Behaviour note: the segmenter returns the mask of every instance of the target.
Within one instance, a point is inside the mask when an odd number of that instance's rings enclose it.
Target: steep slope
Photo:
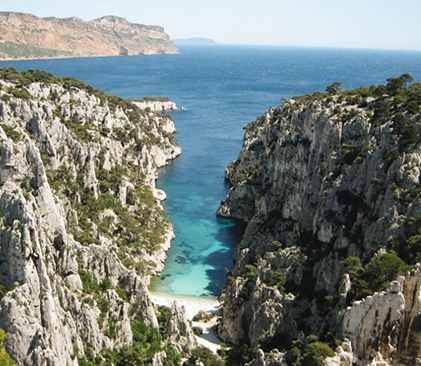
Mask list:
[[[105,56],[166,53],[172,54],[178,51],[162,27],[133,24],[122,18],[114,16],[107,16],[94,20],[86,22],[76,17],[63,19],[55,18],[39,18],[31,14],[19,13],[10,13],[2,12],[0,16],[0,58],[37,58],[70,57]]]
[[[226,175],[232,185],[227,198],[218,211],[220,215],[244,219],[248,224],[243,239],[235,253],[235,268],[229,276],[223,295],[223,314],[218,333],[224,340],[236,344],[246,343],[268,351],[272,349],[290,350],[282,360],[288,364],[302,365],[318,352],[332,356],[336,338],[349,337],[358,365],[368,365],[379,353],[394,365],[414,365],[421,345],[419,323],[419,269],[409,269],[420,259],[421,184],[421,133],[420,124],[421,84],[406,85],[411,76],[389,79],[388,85],[339,93],[332,86],[327,94],[318,93],[288,100],[280,107],[273,108],[246,128],[243,148],[238,159],[227,168]],[[400,274],[404,275],[388,291],[371,296],[374,292],[385,290]]]
[[[155,188],[156,170],[181,153],[173,135],[175,128],[170,117],[140,110],[130,102],[101,92],[73,79],[56,78],[44,72],[30,71],[19,74],[14,69],[0,70],[0,326],[7,333],[6,348],[18,365],[78,365],[78,360],[91,359],[100,352],[107,359],[127,356],[116,351],[124,348],[132,359],[137,352],[127,348],[135,341],[140,347],[149,347],[144,357],[152,358],[158,351],[156,366],[166,357],[160,350],[160,337],[153,328],[159,326],[147,289],[150,276],[163,268],[163,262],[173,236],[172,227],[157,199],[165,194]],[[169,320],[173,332],[184,320],[175,308]],[[182,343],[192,338],[190,328],[180,338]]]

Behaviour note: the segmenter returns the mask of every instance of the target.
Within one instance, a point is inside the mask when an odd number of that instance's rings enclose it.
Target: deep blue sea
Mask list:
[[[417,81],[421,81],[421,52],[352,50],[240,46],[214,46],[210,47],[181,47],[179,55],[168,55],[0,62],[0,67],[13,66],[20,70],[34,68],[47,70],[58,76],[73,76],[105,91],[122,97],[133,98],[149,95],[167,96],[188,111],[172,113],[177,129],[177,137],[182,149],[182,156],[160,171],[158,186],[166,191],[168,196],[165,207],[174,225],[176,236],[167,263],[167,267],[161,278],[152,281],[154,291],[184,296],[207,297],[218,296],[225,277],[224,268],[232,268],[232,255],[234,247],[240,240],[242,227],[230,220],[217,218],[215,212],[221,200],[225,197],[228,187],[224,180],[224,170],[228,163],[235,159],[241,148],[243,132],[242,127],[252,121],[269,107],[281,104],[281,98],[317,91],[324,91],[327,85],[335,81],[340,81],[348,88],[384,83],[388,77],[410,72]]]

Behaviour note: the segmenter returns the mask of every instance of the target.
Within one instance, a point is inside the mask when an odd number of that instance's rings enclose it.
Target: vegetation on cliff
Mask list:
[[[8,334],[0,340],[17,364],[78,364],[85,365],[108,364],[150,364],[156,353],[169,364],[180,362],[180,351],[172,347],[169,340],[161,338],[154,309],[147,290],[150,275],[161,269],[172,235],[172,228],[156,196],[155,183],[157,168],[179,155],[180,150],[173,135],[175,130],[171,119],[149,111],[142,111],[129,101],[102,92],[72,78],[58,78],[46,72],[35,70],[20,72],[10,68],[0,70],[0,252],[0,325]],[[178,318],[170,332],[179,332],[177,326],[186,320],[175,311],[169,319]]]
[[[6,352],[5,347],[6,334],[5,333],[1,328],[0,331],[0,365],[5,366],[14,366],[15,364],[8,353]]]
[[[420,247],[421,187],[419,176],[421,165],[421,83],[414,82],[410,74],[387,79],[387,84],[344,91],[340,81],[329,85],[324,93],[318,92],[285,100],[283,106],[273,108],[246,128],[243,148],[237,161],[229,165],[226,174],[232,185],[226,200],[218,210],[220,215],[239,218],[249,222],[245,235],[235,254],[236,264],[228,279],[222,295],[223,313],[219,333],[222,338],[234,344],[246,344],[264,349],[294,350],[300,357],[287,356],[286,363],[297,365],[314,364],[308,361],[311,353],[315,359],[330,355],[335,346],[326,341],[327,334],[343,339],[346,326],[341,323],[346,307],[379,291],[387,291],[390,282],[407,273],[417,273]],[[378,324],[384,322],[385,332],[370,350],[361,350],[362,345],[356,341],[352,343],[359,357],[374,357],[378,349],[390,342],[396,346],[401,341],[387,337],[388,321],[379,315]],[[408,350],[400,350],[398,354],[383,354],[388,357],[411,357]],[[313,335],[325,344],[303,342],[303,334],[307,338]],[[405,329],[405,333],[416,339],[417,329]],[[405,318],[399,318],[393,326],[404,327]],[[302,348],[307,344],[314,344],[309,348]],[[300,347],[293,346],[299,339]]]

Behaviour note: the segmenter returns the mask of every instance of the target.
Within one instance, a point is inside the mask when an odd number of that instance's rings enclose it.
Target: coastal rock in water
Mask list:
[[[0,17],[0,58],[6,59],[21,58],[83,57],[98,56],[122,56],[144,54],[156,54],[161,53],[172,54],[177,53],[177,49],[172,42],[162,27],[129,23],[126,19],[114,16],[107,16],[87,22],[75,17],[63,19],[55,18],[40,18],[30,14],[10,12],[1,12]]]
[[[169,100],[155,100],[152,98],[144,98],[144,99],[137,101],[133,101],[133,103],[141,109],[145,109],[149,108],[150,110],[158,112],[167,111],[174,111],[178,110],[176,103]]]
[[[235,249],[235,267],[229,275],[223,295],[222,318],[217,331],[224,341],[269,349],[285,349],[293,340],[312,335],[324,338],[328,330],[338,338],[349,337],[357,365],[366,365],[380,356],[392,365],[412,365],[419,356],[420,340],[417,326],[419,310],[419,273],[416,269],[383,292],[389,282],[405,272],[405,263],[413,265],[420,260],[418,246],[421,211],[420,186],[421,159],[420,106],[409,111],[406,103],[400,104],[393,91],[387,95],[373,87],[333,95],[319,94],[297,97],[269,110],[246,128],[242,150],[237,160],[227,167],[226,176],[232,186],[226,199],[218,209],[218,215],[241,219],[248,223],[241,244]],[[407,100],[418,99],[417,83],[413,88],[400,90]],[[360,302],[353,301],[372,295]]]
[[[78,365],[78,357],[83,358],[88,350],[97,355],[102,349],[118,350],[133,343],[131,321],[135,318],[152,327],[158,327],[153,305],[148,293],[149,277],[161,269],[173,234],[172,228],[153,193],[158,168],[181,153],[174,138],[164,131],[161,124],[168,125],[171,120],[151,112],[142,112],[129,102],[103,93],[75,80],[56,78],[44,72],[30,71],[19,74],[13,69],[3,70],[0,75],[0,281],[3,296],[0,302],[0,327],[7,332],[6,348],[18,365]]]

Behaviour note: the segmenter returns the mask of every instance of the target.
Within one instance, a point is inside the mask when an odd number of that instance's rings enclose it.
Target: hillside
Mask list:
[[[149,277],[161,270],[174,232],[158,200],[166,196],[155,188],[156,170],[181,153],[174,136],[175,129],[171,117],[141,110],[130,102],[102,92],[71,78],[57,78],[43,71],[26,71],[20,74],[13,69],[0,69],[0,329],[0,362],[3,356],[3,344],[17,365],[125,365],[131,362],[160,366],[180,361],[180,355],[187,355],[195,345],[193,334],[182,309],[175,305],[170,309],[155,309],[148,293]]]
[[[2,12],[0,16],[0,58],[4,59],[23,58],[81,57],[150,54],[166,53],[170,54],[177,53],[177,49],[172,42],[162,27],[133,24],[122,18],[114,16],[107,16],[87,22],[75,17],[63,19],[55,18],[40,18],[31,14],[19,13],[10,13]]]
[[[412,78],[407,74],[397,78],[389,78],[387,84],[341,92],[339,82],[329,86],[327,93],[317,93],[286,100],[282,106],[272,108],[246,128],[243,147],[238,159],[227,168],[226,175],[232,186],[218,213],[223,216],[238,218],[247,222],[246,232],[235,253],[235,267],[229,275],[222,297],[223,312],[218,334],[227,342],[262,349],[257,360],[249,365],[320,365],[327,355],[326,365],[350,366],[355,361],[357,365],[416,365],[421,354],[421,336],[419,324],[421,274],[420,270],[421,186],[420,178],[421,166],[421,83],[409,85]]]

